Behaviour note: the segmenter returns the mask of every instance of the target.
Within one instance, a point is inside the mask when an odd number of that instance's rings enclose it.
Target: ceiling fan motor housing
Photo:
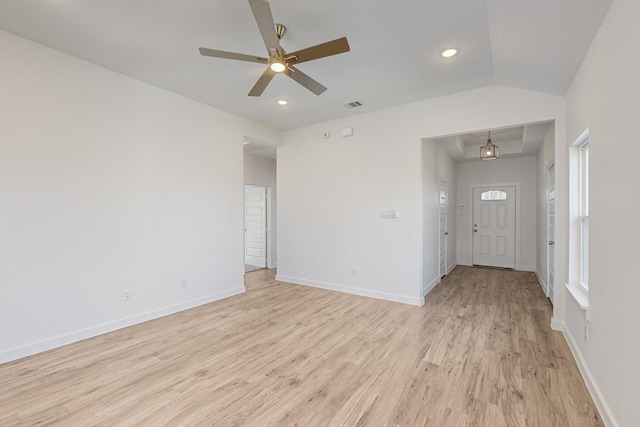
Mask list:
[[[275,24],[275,29],[277,37],[281,40],[283,38],[287,31],[287,29],[284,25],[280,24]]]

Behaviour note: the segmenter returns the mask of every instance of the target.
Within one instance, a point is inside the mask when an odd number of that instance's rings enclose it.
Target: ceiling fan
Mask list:
[[[257,82],[248,94],[250,96],[260,96],[276,73],[283,73],[317,95],[323,93],[327,88],[299,70],[294,65],[320,58],[350,51],[346,37],[341,38],[287,54],[280,44],[280,39],[287,33],[284,25],[274,23],[269,3],[264,0],[248,0],[268,52],[268,58],[205,48],[199,48],[201,55],[222,58],[267,64],[268,66]]]

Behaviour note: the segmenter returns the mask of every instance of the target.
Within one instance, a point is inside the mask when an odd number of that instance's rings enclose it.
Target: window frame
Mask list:
[[[580,257],[580,271],[579,282],[584,288],[589,289],[589,273],[588,275],[589,265],[589,141],[588,138],[583,144],[579,146],[579,157],[578,161],[580,197],[579,208],[580,234],[580,241],[579,245]]]
[[[590,160],[589,129],[587,129],[569,146],[569,221],[568,225],[569,231],[569,272],[568,281],[565,285],[581,308],[588,311],[589,283],[589,166]]]

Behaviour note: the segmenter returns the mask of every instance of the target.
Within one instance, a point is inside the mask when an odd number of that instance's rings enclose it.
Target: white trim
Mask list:
[[[438,256],[438,266],[439,276],[441,277],[449,273],[443,273],[440,269],[442,265],[440,262],[443,254],[441,252],[442,246],[440,242],[443,231],[441,228],[442,207],[440,202],[441,198],[442,184],[444,184],[445,192],[445,224],[446,224],[444,232],[448,232],[449,226],[448,222],[449,199],[448,182],[440,176],[438,187]],[[448,260],[448,233],[445,237],[446,242],[444,254],[445,270]],[[426,294],[423,290],[423,295],[427,295]],[[432,289],[435,285],[431,285]]]
[[[568,282],[564,285],[575,300],[584,311],[588,309],[588,300],[589,289],[580,283],[583,278],[584,266],[584,258],[585,250],[588,257],[588,244],[584,247],[583,233],[582,208],[583,190],[581,166],[581,159],[582,147],[589,142],[589,129],[587,129],[570,145],[569,156],[569,195],[568,240],[569,245],[568,256]],[[588,258],[586,267],[588,268]]]
[[[549,296],[548,293],[548,289],[547,285],[543,279],[542,278],[538,270],[536,268],[535,273],[539,283],[543,290],[543,291],[547,297]]]
[[[557,318],[552,317],[551,320],[551,329],[555,331],[563,331],[565,327],[564,323],[562,321],[555,319]]]
[[[453,269],[454,269],[458,266],[457,262],[455,262],[448,268],[447,273],[448,274],[450,274]]]
[[[585,286],[580,283],[570,283],[572,284],[565,283],[565,286],[569,292],[575,300],[579,305],[582,310],[587,310],[589,306],[588,299],[588,291]]]
[[[491,183],[483,184],[469,184],[469,206],[471,206],[471,214],[467,216],[469,217],[468,224],[469,226],[473,224],[473,213],[475,201],[474,194],[474,189],[479,188],[506,187],[515,187],[515,239],[514,270],[522,270],[520,263],[521,228],[520,226],[521,220],[520,216],[521,206],[521,183]],[[473,266],[473,234],[471,231],[471,227],[468,228],[468,233],[470,233],[469,246],[471,257],[471,263]],[[534,269],[529,271],[534,271]]]
[[[266,265],[269,269],[274,267],[269,267],[272,263],[272,232],[271,228],[272,218],[272,190],[271,186],[266,186],[266,225]]]
[[[544,281],[545,285],[544,287],[546,296],[551,300],[552,305],[554,304],[555,294],[555,287],[550,278],[556,278],[556,267],[555,245],[552,251],[547,242],[551,241],[553,237],[554,245],[556,238],[558,226],[557,213],[557,193],[555,164],[555,160],[552,160],[547,167],[546,172],[546,187],[545,191],[546,195],[546,209],[544,245],[545,246],[546,276]],[[551,173],[553,167],[553,188],[554,194],[553,198],[554,208],[554,231],[552,236],[550,236],[550,205],[549,188],[551,181],[549,177]],[[553,252],[553,260],[550,254],[550,252]],[[554,294],[550,298],[550,293]]]
[[[276,280],[293,284],[313,287],[322,289],[342,292],[351,294],[407,304],[418,306],[424,305],[424,298],[422,297],[417,298],[383,292],[376,291],[323,282],[292,277],[288,276],[276,275]]]
[[[571,145],[573,147],[581,147],[585,145],[589,140],[589,128],[587,128],[581,133]]]
[[[428,285],[427,286],[427,287],[422,290],[422,294],[423,298],[430,292],[431,292],[436,285],[441,282],[441,278],[437,278]]]
[[[12,361],[25,357],[97,336],[131,326],[190,309],[236,295],[244,293],[247,289],[243,286],[182,303],[143,313],[98,325],[41,341],[32,343],[24,346],[7,350],[0,353],[0,364],[6,363]]]
[[[618,427],[619,425],[615,420],[609,407],[603,398],[599,387],[593,378],[589,369],[578,347],[575,343],[575,341],[567,329],[565,323],[556,323],[557,330],[561,331],[567,343],[574,358],[589,392],[598,410],[600,416],[607,427]],[[552,318],[552,327],[554,326]]]

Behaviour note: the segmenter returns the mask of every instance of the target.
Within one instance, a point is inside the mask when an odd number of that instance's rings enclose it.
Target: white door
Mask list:
[[[514,186],[505,186],[503,187],[488,187],[474,188],[473,225],[473,264],[476,265],[506,268],[515,268],[515,199],[516,191]]]
[[[547,259],[547,295],[553,304],[554,286],[554,259],[555,227],[555,169],[553,164],[548,170],[547,179],[547,208],[548,212],[547,231],[547,240],[548,244]]]
[[[447,273],[447,248],[448,250],[447,241],[448,238],[447,223],[448,195],[447,190],[447,184],[444,180],[440,182],[439,201],[439,212],[440,218],[439,222],[440,242],[440,249],[439,253],[440,261],[440,278],[444,277]]]
[[[266,188],[258,186],[245,185],[245,264],[258,267],[266,268]]]

